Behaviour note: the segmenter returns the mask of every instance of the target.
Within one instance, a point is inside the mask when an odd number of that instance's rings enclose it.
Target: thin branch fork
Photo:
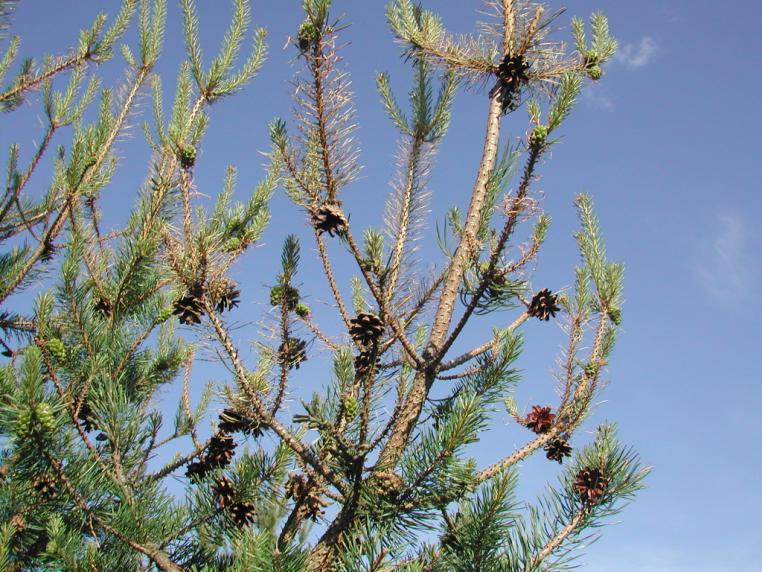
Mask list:
[[[544,560],[550,556],[571,535],[580,527],[588,514],[588,510],[587,506],[583,506],[575,515],[566,526],[550,539],[525,567],[524,572],[532,572],[539,569]]]
[[[489,351],[494,350],[496,343],[494,338],[486,342],[459,356],[441,364],[438,368],[439,372],[447,371],[464,364],[473,359]],[[514,331],[529,319],[530,315],[525,311],[506,329],[510,332]]]
[[[549,443],[552,439],[563,433],[567,433],[574,430],[582,420],[585,412],[589,406],[593,391],[597,381],[598,373],[597,370],[592,379],[585,375],[582,382],[577,388],[570,402],[559,410],[559,418],[571,413],[573,405],[581,401],[581,410],[573,417],[567,421],[556,424],[545,433],[539,435],[533,440],[507,457],[486,468],[477,475],[476,480],[480,483],[493,477],[505,468],[513,465],[527,457],[535,451]],[[590,361],[597,361],[600,355],[607,317],[605,313],[602,313],[597,327],[595,340],[591,354]]]
[[[439,347],[446,334],[454,311],[458,288],[468,260],[469,244],[465,238],[474,234],[479,225],[486,198],[486,186],[494,167],[498,148],[502,107],[499,96],[495,94],[490,100],[483,152],[462,236],[452,260],[442,289],[429,340],[427,354],[431,356],[439,355]],[[397,423],[380,455],[379,462],[383,465],[393,465],[406,446],[410,432],[419,416],[429,390],[435,378],[435,373],[431,370],[424,375],[419,370]]]
[[[311,450],[270,414],[267,408],[256,393],[251,389],[237,351],[230,338],[227,331],[222,324],[213,307],[204,299],[203,304],[218,338],[226,352],[234,368],[240,389],[245,393],[260,420],[274,431],[279,437],[303,462],[312,467],[323,477],[340,491],[344,496],[348,494],[346,484],[317,458]]]
[[[542,152],[542,147],[532,146],[516,196],[513,201],[517,208],[511,209],[509,216],[504,225],[498,240],[492,251],[487,269],[476,291],[473,295],[466,309],[455,327],[439,350],[435,361],[442,359],[459,335],[472,315],[491,280],[501,254],[514,230],[521,208],[522,202],[528,191],[537,162]]]

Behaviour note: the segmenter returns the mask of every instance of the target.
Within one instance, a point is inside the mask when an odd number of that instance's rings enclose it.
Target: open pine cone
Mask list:
[[[204,313],[203,304],[202,305],[203,290],[200,285],[195,285],[182,297],[176,300],[173,305],[174,310],[173,314],[178,316],[180,323],[188,325],[193,324],[199,324]]]
[[[244,416],[239,413],[235,410],[230,408],[225,408],[219,416],[219,422],[218,427],[221,432],[228,433],[232,433],[239,432],[257,437],[261,436],[263,428],[261,424],[257,421]]]
[[[279,361],[282,365],[286,365],[288,369],[299,369],[301,362],[306,361],[307,357],[306,350],[306,341],[299,338],[291,337],[279,345],[278,351]]]
[[[546,433],[551,427],[556,414],[551,412],[551,408],[536,405],[532,407],[531,412],[527,415],[525,425],[534,432],[539,434]]]
[[[490,93],[490,97],[495,96],[496,89],[499,94],[503,112],[516,109],[519,103],[519,95],[522,87],[528,82],[529,78],[528,74],[530,67],[528,63],[522,54],[506,55],[498,66],[496,74],[498,79],[498,83]]]
[[[352,338],[360,345],[364,347],[368,347],[373,345],[378,342],[384,331],[384,325],[380,318],[374,314],[368,313],[359,313],[356,317],[351,319],[349,332]]]
[[[312,215],[313,223],[318,233],[327,232],[331,237],[335,234],[340,236],[347,232],[348,224],[347,219],[339,205],[334,202],[326,202],[315,210]]]
[[[550,317],[555,317],[556,312],[560,311],[560,307],[556,306],[557,296],[551,293],[549,289],[546,288],[539,291],[532,299],[527,311],[530,316],[536,317],[540,320],[548,321]]]
[[[234,504],[230,507],[229,512],[230,515],[234,521],[238,526],[245,526],[256,520],[255,504],[249,501],[243,501]]]
[[[221,508],[232,507],[236,493],[235,484],[230,478],[223,476],[217,480],[212,488],[215,495],[215,501]]]
[[[571,455],[572,449],[566,440],[561,438],[554,438],[544,448],[546,456],[549,460],[557,461],[559,463],[563,463],[563,459]]]
[[[605,490],[608,485],[608,481],[600,470],[596,468],[586,467],[579,471],[576,477],[573,488],[584,504],[593,504],[599,501],[605,492]]]
[[[217,311],[221,313],[231,309],[239,305],[240,290],[234,282],[228,279],[225,279],[213,285],[209,292],[210,297],[214,304]]]

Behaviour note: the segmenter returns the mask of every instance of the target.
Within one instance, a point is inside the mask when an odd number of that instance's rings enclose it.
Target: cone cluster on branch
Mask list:
[[[256,437],[261,436],[264,428],[261,423],[253,419],[244,416],[237,411],[231,408],[225,408],[219,416],[218,429],[224,433],[234,433],[238,432]]]
[[[206,474],[215,469],[226,467],[230,463],[235,453],[236,443],[231,436],[223,432],[217,432],[210,440],[205,452],[200,459],[189,464],[186,471],[186,475],[190,478],[204,478]]]
[[[237,491],[235,484],[228,476],[223,476],[216,480],[212,488],[216,504],[222,509],[227,512],[234,522],[239,526],[244,526],[253,522],[256,518],[256,508],[253,502],[249,501],[236,501]]]
[[[227,278],[210,283],[205,291],[204,285],[198,282],[188,289],[185,295],[177,299],[173,304],[173,314],[178,316],[180,323],[187,325],[200,324],[205,312],[202,298],[207,294],[209,300],[219,313],[238,307],[240,294],[240,290],[236,284]]]
[[[290,473],[285,486],[286,497],[303,504],[306,509],[308,517],[312,520],[316,521],[325,514],[323,508],[328,504],[321,496],[318,489],[305,475],[298,473]]]

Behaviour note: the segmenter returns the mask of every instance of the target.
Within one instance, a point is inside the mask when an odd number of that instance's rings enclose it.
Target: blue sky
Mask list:
[[[603,9],[622,48],[601,83],[588,89],[562,130],[564,139],[542,166],[539,186],[553,224],[532,285],[557,289],[571,285],[575,261],[573,196],[582,190],[593,195],[611,257],[626,262],[624,329],[610,364],[602,403],[584,429],[591,432],[597,420],[617,420],[623,440],[635,446],[654,471],[639,498],[580,560],[589,571],[678,572],[759,571],[762,567],[762,531],[758,511],[762,508],[759,410],[762,406],[762,368],[759,357],[761,309],[756,300],[762,278],[761,184],[759,179],[762,85],[760,74],[762,3],[742,0],[727,8],[713,2],[578,0],[559,21],[558,38],[568,39],[568,17]],[[241,94],[216,106],[196,172],[200,192],[217,193],[226,164],[237,165],[240,197],[261,178],[263,158],[257,153],[267,148],[266,123],[274,116],[290,117],[289,82],[296,70],[293,50],[280,49],[301,21],[296,0],[254,1],[254,22],[269,29],[270,56],[260,76]],[[377,224],[392,171],[395,132],[384,116],[373,84],[376,71],[389,70],[398,93],[404,94],[409,75],[385,25],[382,2],[336,1],[335,14],[345,13],[351,24],[345,56],[356,94],[363,174],[343,197],[355,225]],[[435,194],[429,230],[451,204],[466,201],[481,147],[486,95],[474,91],[458,93],[452,127],[438,158],[430,185]],[[327,292],[318,280],[301,214],[279,194],[273,202],[274,223],[265,236],[265,247],[249,255],[234,272],[251,287],[241,309],[257,315],[265,310],[266,285],[273,281],[280,243],[288,230],[305,235],[303,282],[328,325]],[[23,54],[62,53],[94,12],[117,4],[92,0],[21,0],[13,29],[25,39]],[[522,408],[553,398],[553,358],[563,338],[555,325],[530,324],[521,365],[527,374],[517,397]],[[136,116],[131,136],[120,141],[121,170],[104,199],[106,224],[118,224],[144,177],[147,156]],[[40,107],[35,102],[2,119],[0,145],[19,142],[27,154],[41,135]],[[160,68],[169,98],[182,52],[178,6],[171,2],[167,41]],[[212,54],[230,15],[227,2],[199,0],[203,43]],[[528,436],[501,419],[474,453],[485,464],[505,453],[504,443],[520,445]],[[424,4],[441,13],[450,29],[464,33],[472,28],[479,2],[430,0]],[[556,469],[540,459],[524,465],[525,481],[551,477]],[[519,111],[503,128],[514,137],[523,134],[525,120]],[[438,260],[433,231],[421,250],[427,259]],[[469,330],[469,341],[482,341],[489,330],[486,326]],[[120,66],[109,64],[102,72],[118,85]],[[507,311],[496,322],[513,320]],[[151,111],[146,97],[141,111]]]

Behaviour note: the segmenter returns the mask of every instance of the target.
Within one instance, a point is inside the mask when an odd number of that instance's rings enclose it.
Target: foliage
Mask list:
[[[582,20],[573,20],[574,53],[549,40],[553,20],[540,5],[514,0],[490,1],[490,20],[474,35],[454,36],[434,13],[407,0],[391,0],[386,16],[413,70],[407,106],[394,94],[388,73],[376,77],[382,105],[399,133],[398,167],[380,229],[365,228],[360,241],[341,200],[360,170],[349,76],[338,53],[345,24],[331,16],[331,0],[303,0],[303,21],[290,40],[302,66],[295,82],[295,128],[273,119],[267,171],[245,201],[233,203],[237,171],[229,166],[220,193],[207,205],[195,193],[194,172],[214,108],[252,81],[266,58],[265,31],[252,29],[249,2],[233,0],[232,20],[217,54],[205,65],[195,0],[180,1],[187,58],[179,67],[172,110],[164,115],[164,89],[155,68],[162,54],[168,8],[165,0],[123,0],[113,19],[99,14],[65,55],[17,63],[21,40],[11,37],[0,60],[0,111],[11,114],[24,102],[41,104],[46,133],[25,165],[19,144],[9,146],[6,187],[0,203],[0,341],[5,362],[0,366],[0,570],[348,570],[461,571],[567,569],[589,536],[639,490],[646,473],[633,452],[618,442],[613,425],[603,425],[590,445],[573,435],[590,412],[621,321],[623,266],[608,259],[589,196],[578,195],[580,261],[573,292],[532,291],[528,270],[537,257],[550,223],[532,192],[539,164],[556,141],[586,79],[597,80],[617,46],[601,13],[591,17],[589,40]],[[488,93],[485,143],[466,213],[453,206],[437,229],[443,259],[430,277],[415,254],[430,200],[427,178],[450,125],[453,101],[460,85]],[[234,264],[258,243],[270,218],[269,200],[280,187],[306,216],[308,235],[288,234],[268,299],[271,318],[253,357],[236,345],[231,330],[243,288],[229,277]],[[522,413],[513,394],[522,377],[516,364],[524,345],[521,328],[530,319],[562,321],[568,334],[558,403]],[[140,110],[136,101],[148,91],[153,109],[142,130],[153,157],[125,225],[113,234],[101,233],[101,206],[120,175],[115,144]],[[298,277],[303,241],[314,242],[343,332],[325,333]],[[501,408],[527,433],[527,444],[486,466],[468,455]],[[517,499],[518,463],[537,452],[564,464],[560,479],[533,503]],[[467,324],[498,311],[514,312],[515,320],[463,354],[452,351]],[[334,371],[323,373],[324,389],[311,397],[299,394],[294,380],[317,346],[330,350]],[[193,368],[212,347],[222,383],[210,382],[192,405]],[[126,81],[116,89],[103,87],[93,68],[118,54],[126,61]],[[527,134],[518,145],[501,144],[501,121],[528,110]],[[354,263],[350,302],[334,271],[334,246],[349,252]],[[34,194],[43,168],[45,160],[52,166],[46,193]],[[181,387],[174,417],[164,414],[171,387]],[[11,2],[1,2],[0,23],[11,26]],[[298,415],[288,416],[288,395],[303,399]],[[522,226],[532,225],[527,242],[515,246]]]

